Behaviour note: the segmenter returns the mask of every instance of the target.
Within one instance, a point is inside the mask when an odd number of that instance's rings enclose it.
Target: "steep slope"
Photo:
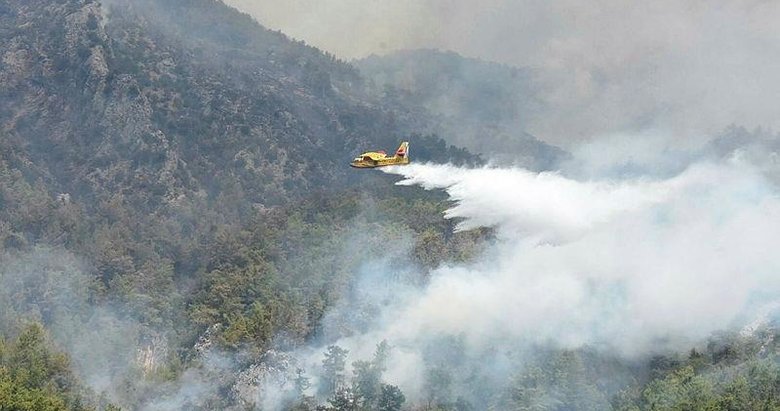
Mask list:
[[[318,187],[349,184],[353,176],[343,165],[358,150],[367,146],[391,146],[415,127],[363,96],[360,77],[353,67],[317,50],[261,27],[250,18],[214,0],[182,1],[109,1],[105,6],[93,1],[14,1],[0,10],[0,29],[7,40],[0,47],[3,58],[0,92],[0,124],[37,174],[61,191],[89,199],[105,199],[108,194],[122,193],[136,206],[146,210],[173,207],[202,198],[213,199],[228,187],[235,187],[251,202],[274,205]]]
[[[556,147],[546,144],[524,130],[525,123],[542,108],[542,102],[537,97],[532,70],[507,66],[464,57],[456,53],[433,50],[406,50],[383,56],[372,56],[355,62],[374,92],[401,107],[415,107],[419,110],[431,112],[436,118],[436,127],[448,143],[458,145],[506,163],[513,163],[537,169],[549,169],[566,157],[566,153]]]
[[[705,353],[652,359],[650,376],[635,365],[588,349],[543,351],[534,361],[505,365],[492,380],[473,371],[461,336],[438,338],[417,362],[426,369],[417,386],[404,392],[385,381],[382,343],[374,355],[352,352],[359,361],[346,363],[343,349],[326,347],[333,361],[314,361],[309,375],[288,351],[324,346],[340,337],[369,333],[383,306],[400,298],[396,284],[414,291],[431,280],[431,269],[446,264],[471,264],[490,243],[491,229],[454,233],[456,223],[441,216],[451,205],[444,194],[393,186],[389,175],[353,172],[344,165],[360,148],[393,147],[402,135],[437,132],[451,142],[485,137],[472,144],[528,155],[519,162],[543,169],[565,154],[518,131],[534,106],[512,105],[529,95],[524,71],[432,52],[409,53],[420,66],[406,76],[406,61],[374,67],[416,82],[371,78],[327,54],[269,30],[215,0],[7,0],[0,4],[0,228],[0,395],[11,408],[56,409],[113,409],[109,401],[128,409],[250,409],[263,406],[279,384],[296,395],[279,399],[296,409],[348,408],[419,409],[500,409],[545,406],[572,409],[622,409],[654,409],[653,398],[691,398],[729,407],[725,392],[755,399],[755,408],[773,406],[778,394],[776,327],[730,341],[711,341]],[[776,173],[777,136],[733,128],[706,148],[719,157],[743,154],[767,159],[767,172]],[[413,136],[414,159],[476,163],[479,159],[433,135]],[[316,389],[339,385],[348,388],[335,393]],[[511,355],[497,345],[493,351],[503,360]],[[717,389],[700,395],[707,384]],[[484,391],[484,381],[497,381]]]
[[[11,0],[0,4],[0,186],[0,307],[0,336],[10,341],[26,323],[41,323],[59,347],[69,352],[76,374],[94,390],[123,405],[138,407],[170,392],[158,382],[173,383],[184,372],[199,365],[195,343],[207,329],[220,329],[209,335],[219,350],[247,350],[259,355],[281,340],[295,345],[316,336],[320,319],[345,291],[366,254],[387,252],[384,236],[354,245],[353,231],[407,233],[412,224],[427,234],[416,258],[423,264],[435,264],[449,255],[467,255],[472,241],[459,241],[441,215],[443,207],[437,195],[402,196],[390,189],[389,177],[377,172],[359,173],[346,166],[357,151],[368,148],[392,149],[402,137],[425,129],[425,113],[395,110],[365,92],[355,68],[311,47],[271,31],[216,0],[176,1]],[[476,157],[431,135],[414,138],[415,160],[478,161]],[[345,262],[345,249],[353,261]]]
[[[0,178],[5,184],[0,191],[0,240],[11,249],[24,250],[38,243],[62,245],[87,259],[110,291],[122,290],[114,282],[143,277],[145,264],[172,265],[178,279],[191,279],[208,260],[200,248],[213,242],[220,231],[237,231],[270,207],[285,206],[319,193],[377,186],[378,173],[356,173],[346,165],[357,151],[367,148],[391,148],[424,122],[424,113],[406,116],[365,94],[359,73],[351,66],[323,52],[269,30],[217,0],[110,0],[103,4],[90,0],[13,0],[0,5],[0,62]],[[415,159],[475,161],[475,157],[432,136],[418,136],[413,143]],[[170,295],[185,283],[168,283]]]

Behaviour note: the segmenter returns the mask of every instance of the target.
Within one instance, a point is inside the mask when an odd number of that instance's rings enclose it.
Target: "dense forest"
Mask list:
[[[459,140],[447,137],[458,125],[446,120],[473,106],[442,114],[431,102],[442,90],[398,96],[398,84],[379,84],[376,61],[354,65],[269,29],[216,0],[11,0],[0,3],[0,363],[0,410],[264,409],[270,404],[268,384],[284,388],[285,396],[273,403],[289,410],[599,410],[780,409],[780,348],[772,322],[751,333],[723,332],[685,353],[663,353],[629,362],[590,347],[569,350],[539,347],[512,364],[502,380],[483,392],[464,392],[470,384],[485,386],[458,357],[464,343],[454,336],[429,349],[418,393],[406,392],[385,377],[390,340],[368,348],[372,354],[351,362],[346,348],[333,344],[340,337],[364,332],[385,301],[357,295],[365,273],[390,264],[401,268],[382,281],[413,288],[427,284],[431,270],[443,264],[468,263],[496,238],[490,228],[460,231],[442,213],[452,205],[441,192],[393,186],[397,178],[377,172],[356,172],[346,165],[360,149],[395,147],[400,139],[409,139],[414,160],[479,166],[486,159],[454,144]],[[546,169],[567,157],[564,151],[524,135],[521,142],[534,153],[524,165]],[[711,147],[726,153],[734,139],[761,140],[761,136],[734,127]],[[520,83],[524,72],[466,62],[462,65],[500,72],[492,77]],[[317,379],[293,352],[318,349]],[[463,86],[476,96],[488,85]],[[503,118],[495,119],[503,134],[509,132]],[[483,123],[469,119],[472,133]],[[433,54],[432,61],[454,58]]]

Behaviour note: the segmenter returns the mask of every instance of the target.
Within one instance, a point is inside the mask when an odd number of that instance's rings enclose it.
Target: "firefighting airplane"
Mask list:
[[[400,144],[393,157],[389,157],[383,150],[366,152],[355,158],[350,164],[352,167],[359,168],[373,168],[394,165],[406,165],[410,163],[409,154],[409,143],[405,141]]]

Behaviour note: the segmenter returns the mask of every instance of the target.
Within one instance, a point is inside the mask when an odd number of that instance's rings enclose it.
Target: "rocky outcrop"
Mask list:
[[[299,367],[297,359],[288,353],[271,350],[264,354],[260,360],[237,374],[235,382],[230,389],[231,397],[240,409],[280,409],[286,400],[295,399],[299,396],[296,385],[297,371]]]

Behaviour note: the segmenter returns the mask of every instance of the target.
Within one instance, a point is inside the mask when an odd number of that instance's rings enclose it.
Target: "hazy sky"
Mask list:
[[[528,128],[552,141],[649,128],[658,128],[684,134],[711,132],[729,124],[780,126],[777,98],[780,92],[780,1],[747,0],[739,1],[687,1],[663,0],[644,2],[609,0],[576,1],[506,0],[305,0],[225,0],[229,4],[253,15],[260,23],[348,59],[405,48],[437,48],[453,50],[470,57],[541,69],[546,101],[552,110]]]

